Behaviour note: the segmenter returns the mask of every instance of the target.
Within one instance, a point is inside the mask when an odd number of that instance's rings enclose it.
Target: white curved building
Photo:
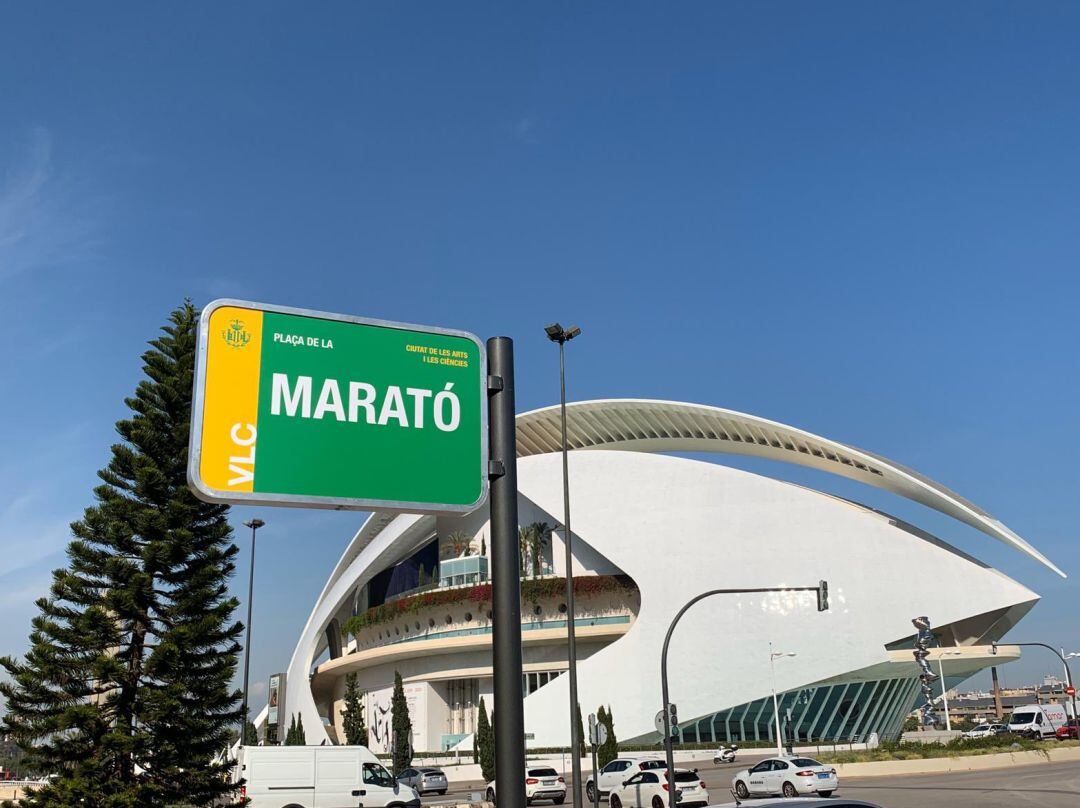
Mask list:
[[[1039,596],[1003,574],[911,525],[855,502],[734,468],[660,453],[711,452],[753,455],[828,471],[893,492],[961,521],[1063,573],[1034,548],[982,509],[925,477],[880,457],[774,422],[714,407],[661,401],[615,400],[568,405],[579,665],[579,694],[584,714],[610,704],[620,739],[654,740],[653,716],[660,706],[659,652],[667,626],[677,610],[693,595],[714,588],[830,584],[831,611],[816,613],[812,594],[722,596],[702,601],[687,613],[672,639],[670,679],[685,742],[772,738],[768,643],[798,656],[777,660],[774,677],[796,737],[814,740],[895,735],[919,694],[911,617],[928,614],[943,649],[939,651],[950,687],[988,665],[1019,657],[1019,648],[1004,646],[992,657],[989,647],[1034,606]],[[310,744],[341,739],[340,709],[346,675],[353,672],[366,696],[372,749],[385,747],[395,670],[405,680],[417,750],[439,750],[469,740],[481,696],[491,706],[491,618],[486,553],[491,541],[485,508],[461,518],[374,513],[357,533],[328,579],[293,653],[278,721],[299,713]],[[568,745],[565,586],[562,539],[556,529],[549,545],[527,554],[522,613],[525,724],[535,746]],[[519,522],[560,524],[563,494],[557,407],[518,416]]]

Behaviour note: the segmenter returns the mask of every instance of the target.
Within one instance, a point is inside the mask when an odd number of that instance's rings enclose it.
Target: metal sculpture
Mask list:
[[[934,637],[930,630],[930,622],[928,617],[920,616],[911,621],[918,631],[915,641],[914,657],[921,671],[919,676],[924,702],[920,710],[921,714],[921,724],[925,727],[938,725],[938,718],[934,706],[933,683],[939,679],[938,675],[934,673],[928,662],[930,644],[934,641]]]

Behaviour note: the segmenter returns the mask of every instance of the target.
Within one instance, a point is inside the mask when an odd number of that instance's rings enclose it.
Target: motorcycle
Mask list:
[[[736,752],[739,747],[734,745],[729,747],[721,745],[714,754],[713,762],[717,764],[722,763],[730,763],[735,761]]]

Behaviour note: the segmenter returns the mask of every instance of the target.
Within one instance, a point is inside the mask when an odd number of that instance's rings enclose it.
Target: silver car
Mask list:
[[[404,769],[397,777],[398,783],[412,787],[420,794],[432,792],[443,795],[447,792],[448,782],[445,773],[440,769],[429,767],[418,767]]]

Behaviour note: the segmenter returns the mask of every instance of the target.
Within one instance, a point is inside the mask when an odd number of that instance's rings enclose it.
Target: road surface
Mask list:
[[[866,778],[845,778],[834,798],[860,799],[889,808],[1033,808],[1077,808],[1080,804],[1080,767],[1075,762],[1029,765],[986,771],[946,774],[897,776]],[[761,755],[741,757],[737,764],[699,765],[699,772],[709,788],[713,803],[728,802],[731,776]],[[430,795],[422,800],[428,806],[444,805],[468,800],[473,791],[483,791],[483,783],[451,784],[451,790],[446,796]],[[748,800],[746,808],[752,808],[754,801]]]

